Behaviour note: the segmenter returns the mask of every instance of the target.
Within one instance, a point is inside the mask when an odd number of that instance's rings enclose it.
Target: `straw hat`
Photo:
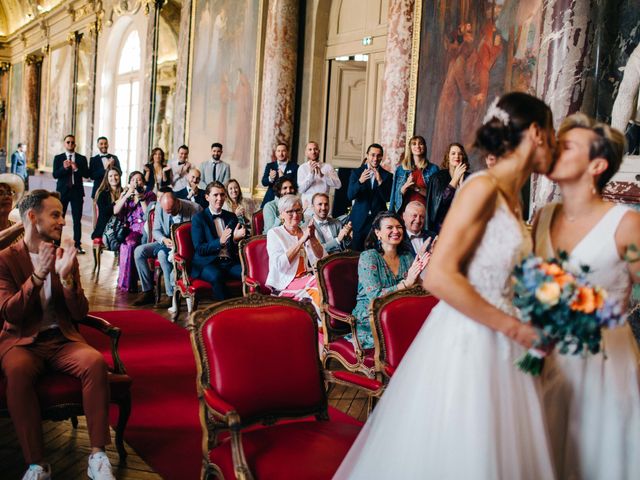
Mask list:
[[[3,183],[9,185],[13,192],[14,192],[13,205],[15,207],[24,194],[25,186],[24,182],[22,178],[15,174],[9,173],[0,174],[0,184]]]

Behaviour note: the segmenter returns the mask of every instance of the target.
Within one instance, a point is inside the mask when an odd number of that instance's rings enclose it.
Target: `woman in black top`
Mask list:
[[[152,150],[149,162],[143,168],[144,174],[144,178],[146,185],[146,191],[153,191],[157,193],[161,187],[172,187],[172,173],[171,166],[167,165],[167,164],[164,152],[161,148],[157,147]]]
[[[119,169],[115,167],[108,168],[98,189],[94,200],[97,207],[97,218],[94,230],[91,235],[91,239],[101,238],[104,232],[105,227],[109,220],[114,214],[113,208],[115,203],[120,197],[123,190],[121,184],[121,173]]]

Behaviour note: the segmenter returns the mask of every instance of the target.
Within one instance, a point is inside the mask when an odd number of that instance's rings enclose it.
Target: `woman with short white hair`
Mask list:
[[[270,230],[267,234],[267,248],[269,259],[269,272],[266,283],[280,295],[300,300],[310,298],[319,313],[319,294],[315,276],[313,272],[317,260],[325,256],[326,252],[315,235],[315,226],[312,218],[304,229],[300,225],[303,220],[303,210],[300,196],[287,194],[282,196],[278,201],[278,209],[282,224]]]

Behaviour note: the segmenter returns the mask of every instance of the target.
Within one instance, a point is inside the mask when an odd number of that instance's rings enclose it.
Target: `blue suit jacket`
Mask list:
[[[89,166],[89,177],[94,181],[91,196],[93,199],[97,190],[99,186],[102,181],[105,174],[105,170],[103,165],[102,158],[100,154],[90,157]],[[111,158],[115,159],[114,164],[115,167],[122,171],[119,160],[117,156],[110,154],[106,154],[107,158],[111,159]]]
[[[192,276],[198,276],[206,266],[213,262],[218,256],[222,246],[214,224],[213,215],[208,207],[194,216],[192,220],[191,233],[195,252],[192,260],[191,269]],[[236,215],[223,209],[220,216],[223,219],[225,226],[234,230],[238,222]],[[228,251],[232,259],[238,261],[238,248],[231,235],[226,245]]]
[[[78,192],[79,195],[84,196],[83,177],[88,178],[89,176],[88,166],[86,157],[76,152],[75,153],[75,162],[78,168],[77,172],[73,172],[72,169],[64,169],[64,162],[67,158],[66,154],[62,153],[54,157],[53,166],[53,177],[57,179],[56,190],[63,196],[72,192]],[[73,187],[70,189],[68,184],[69,178],[73,173]]]
[[[27,178],[27,170],[26,157],[24,153],[21,156],[18,151],[14,151],[11,156],[11,167],[10,172],[20,176],[23,180]]]
[[[273,170],[278,171],[278,165],[277,161],[274,161],[266,164],[261,183],[263,186],[268,187],[260,207],[264,209],[264,205],[275,198],[275,193],[272,187],[275,181],[272,184],[269,180],[269,173]],[[298,164],[294,161],[288,161],[285,168],[284,174],[283,176],[290,178],[297,184],[297,176]]]
[[[380,167],[379,170],[382,180],[381,185],[374,181],[373,188],[370,180],[360,184],[359,179],[362,173],[367,167],[366,162],[360,167],[352,171],[349,182],[348,191],[348,200],[354,201],[351,212],[350,217],[354,231],[359,231],[380,212],[387,210],[387,202],[390,197],[390,193],[392,186],[392,174]]]
[[[209,203],[206,199],[204,190],[199,188],[195,199],[195,203],[199,205],[204,209],[208,208]],[[189,200],[188,197],[188,188],[184,188],[174,192],[177,198],[185,200]]]

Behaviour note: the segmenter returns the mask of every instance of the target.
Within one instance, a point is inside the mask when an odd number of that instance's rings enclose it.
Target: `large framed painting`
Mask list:
[[[255,80],[257,68],[261,7],[262,0],[194,0],[192,16],[193,46],[189,93],[189,104],[187,134],[190,150],[206,157],[191,159],[197,164],[209,158],[210,147],[213,142],[221,142],[224,147],[223,159],[231,165],[232,176],[238,178],[243,187],[250,187],[251,179],[250,169],[252,164],[252,145],[255,141],[254,109]]]
[[[521,91],[533,93],[534,76],[539,47],[541,22],[542,0],[517,1],[513,0],[423,0],[415,2],[421,5],[418,37],[419,55],[417,74],[417,91],[414,129],[415,135],[423,135],[427,141],[428,155],[433,162],[440,164],[449,143],[460,142],[471,154],[476,129],[481,123],[488,106],[496,96],[508,91]],[[477,167],[480,161],[472,155],[472,163]]]
[[[73,57],[73,47],[67,43],[52,48],[49,58],[47,77],[48,88],[46,101],[45,150],[42,154],[43,169],[51,170],[54,156],[62,151],[64,135],[70,134],[72,109]]]
[[[11,153],[16,150],[18,142],[26,141],[21,136],[21,116],[23,97],[23,73],[24,63],[20,62],[11,66],[10,75],[9,112],[7,154],[9,158]],[[27,148],[34,148],[28,145]]]

